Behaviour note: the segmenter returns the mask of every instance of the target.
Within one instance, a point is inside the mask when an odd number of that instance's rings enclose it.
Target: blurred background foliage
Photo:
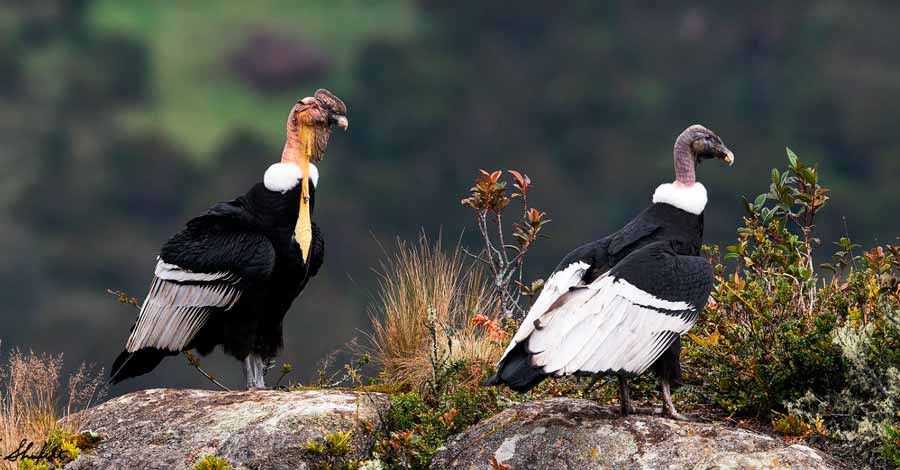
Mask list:
[[[123,345],[135,313],[104,292],[111,287],[143,297],[159,245],[189,218],[214,203],[243,193],[279,155],[290,104],[324,86],[349,103],[350,131],[333,137],[322,171],[316,217],[329,243],[325,267],[287,316],[284,360],[294,363],[301,379],[312,377],[317,361],[367,328],[366,304],[377,281],[373,272],[393,236],[412,240],[422,231],[454,242],[466,226],[465,242],[476,236],[470,213],[458,203],[479,169],[516,168],[534,179],[530,202],[554,220],[543,231],[552,237],[531,253],[530,278],[544,275],[570,248],[615,230],[647,204],[655,185],[672,179],[671,150],[674,137],[690,123],[703,123],[717,131],[736,154],[736,166],[704,165],[699,173],[712,198],[706,212],[707,242],[731,240],[743,214],[741,195],[755,195],[773,166],[780,166],[786,144],[818,166],[832,190],[829,210],[818,219],[817,235],[827,242],[846,234],[865,246],[892,241],[900,231],[895,183],[900,171],[900,55],[896,54],[900,5],[888,2],[810,1],[730,4],[576,1],[558,3],[523,0],[514,5],[476,1],[268,0],[258,2],[69,0],[10,0],[0,4],[0,322],[4,345],[67,353],[67,364],[88,360],[107,365]],[[151,374],[112,390],[117,393],[153,386],[208,386],[184,361],[175,358]],[[239,367],[218,353],[204,363],[228,383],[239,383]]]

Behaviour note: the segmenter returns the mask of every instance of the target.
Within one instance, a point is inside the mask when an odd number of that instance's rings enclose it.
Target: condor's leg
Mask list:
[[[628,378],[623,374],[618,374],[619,384],[619,398],[622,415],[623,417],[629,415],[630,413],[634,413],[634,408],[630,396],[630,391]]]
[[[261,389],[265,389],[264,375],[265,373],[265,361],[258,355],[250,352],[243,361],[243,368],[248,390]]]
[[[664,413],[670,417],[677,420],[685,421],[689,420],[685,416],[677,412],[674,406],[671,395],[671,389],[669,380],[660,378],[660,384],[662,388],[664,403]]]
[[[683,420],[687,420],[686,417],[678,413],[674,406],[671,393],[672,385],[681,385],[680,348],[681,350],[680,339],[677,339],[660,357],[652,366],[661,386],[664,400],[663,413],[674,419]]]

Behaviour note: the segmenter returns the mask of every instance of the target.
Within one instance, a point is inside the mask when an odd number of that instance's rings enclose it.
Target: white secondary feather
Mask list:
[[[155,271],[156,277],[167,280],[182,282],[206,282],[216,280],[238,280],[237,276],[232,273],[226,271],[222,271],[213,273],[207,273],[195,272],[181,268],[180,266],[164,262],[158,258],[158,262]]]
[[[264,186],[271,191],[284,193],[296,187],[299,183],[303,176],[301,168],[294,163],[280,162],[270,166],[265,173],[264,178]],[[317,167],[310,162],[309,167],[309,179],[313,186],[317,187],[317,183],[319,178],[319,173]]]
[[[235,275],[227,272],[207,273],[195,273],[159,259],[149,292],[141,308],[138,319],[126,345],[126,351],[133,352],[146,347],[150,347],[172,351],[179,351],[187,345],[209,318],[213,308],[229,309],[239,300],[241,292],[235,284],[240,279]]]
[[[698,215],[703,212],[707,203],[707,192],[704,186],[700,182],[696,182],[689,186],[677,182],[663,184],[657,187],[652,198],[652,203],[666,203],[683,210],[692,214]]]
[[[636,287],[624,279],[620,279],[615,280],[616,286],[616,294],[629,300],[633,303],[639,305],[668,310],[677,311],[687,310],[692,307],[689,303],[678,301],[669,301],[655,297],[651,294]]]
[[[552,304],[563,294],[567,292],[573,287],[580,285],[583,277],[590,265],[580,261],[571,264],[550,276],[544,287],[504,353],[503,358],[511,351],[515,345],[529,337],[534,330],[534,322],[543,315]]]
[[[622,370],[635,374],[641,374],[667,349],[676,338],[690,329],[696,317],[696,310],[691,304],[660,299],[623,280],[605,274],[584,288],[566,294],[554,308],[537,319],[535,328],[528,338],[528,348],[532,355],[532,364],[543,368],[546,374],[563,375],[581,371],[591,373]]]

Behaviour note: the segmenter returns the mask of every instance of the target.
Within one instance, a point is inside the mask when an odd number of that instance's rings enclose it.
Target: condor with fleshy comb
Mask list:
[[[530,390],[548,376],[618,374],[620,401],[623,415],[634,411],[630,398],[628,380],[652,368],[659,379],[665,403],[665,412],[675,418],[683,418],[675,409],[671,397],[671,385],[680,383],[680,336],[689,330],[706,303],[713,283],[712,267],[700,254],[703,228],[703,212],[707,202],[706,189],[695,178],[695,168],[704,159],[720,159],[732,165],[735,156],[715,133],[700,125],[692,125],[678,136],[674,144],[675,182],[660,185],[654,193],[651,205],[618,232],[573,250],[557,266],[500,360],[496,374],[487,381],[492,385],[505,383],[518,392]]]
[[[280,162],[270,166],[259,183],[237,199],[215,205],[202,215],[187,222],[186,227],[162,245],[149,291],[123,351],[111,367],[111,382],[115,383],[150,372],[167,356],[194,349],[205,356],[220,344],[226,353],[242,361],[248,389],[264,388],[265,364],[277,355],[283,345],[282,321],[291,304],[323,264],[324,240],[318,226],[311,220],[319,174],[316,164],[323,158],[332,126],[348,128],[346,105],[329,91],[320,88],[313,96],[302,99],[293,107],[287,121],[287,135]]]

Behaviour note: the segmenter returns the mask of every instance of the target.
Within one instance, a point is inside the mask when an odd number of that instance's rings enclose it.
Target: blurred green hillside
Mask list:
[[[326,86],[349,103],[350,131],[334,134],[321,173],[316,216],[328,243],[325,267],[287,316],[285,358],[309,378],[317,360],[367,327],[365,304],[377,279],[373,271],[393,237],[413,238],[421,231],[453,241],[472,220],[459,202],[479,168],[517,168],[536,181],[531,202],[554,219],[545,229],[552,238],[536,248],[529,274],[541,277],[570,248],[615,230],[648,203],[655,185],[672,179],[671,150],[674,137],[690,123],[702,123],[717,131],[736,154],[735,167],[707,164],[698,171],[711,196],[706,216],[708,242],[731,240],[741,215],[740,195],[753,196],[770,168],[781,164],[785,144],[820,165],[822,178],[834,192],[817,234],[827,243],[847,231],[862,244],[892,241],[900,232],[895,181],[900,173],[900,56],[894,50],[900,39],[900,5],[881,2],[759,2],[713,6],[696,3],[662,6],[649,2],[522,2],[332,0],[236,2],[126,2],[110,0],[33,0],[0,4],[0,228],[0,336],[5,344],[66,353],[71,364],[86,358],[107,365],[122,346],[134,315],[105,294],[106,287],[144,296],[159,245],[191,216],[250,187],[279,156],[287,113],[294,101]],[[205,386],[198,375],[175,359],[155,372],[115,391],[151,386]],[[240,382],[237,364],[216,354],[207,365],[233,384]]]
[[[101,0],[94,3],[89,10],[88,26],[97,33],[120,35],[145,45],[149,60],[149,73],[153,78],[148,90],[153,99],[148,106],[130,110],[123,116],[135,131],[159,130],[175,142],[191,151],[193,156],[203,159],[236,128],[248,129],[274,142],[283,137],[285,105],[297,100],[303,82],[322,83],[346,93],[359,86],[353,68],[368,39],[373,37],[402,39],[411,37],[416,25],[414,4],[408,1],[313,1],[267,0],[252,3],[207,1],[189,2],[128,2]],[[262,90],[248,86],[233,69],[232,55],[246,47],[255,36],[266,34],[281,37],[284,47],[301,46],[310,50],[308,60],[319,59],[324,63],[296,77],[282,86]],[[267,51],[256,51],[263,56]]]

